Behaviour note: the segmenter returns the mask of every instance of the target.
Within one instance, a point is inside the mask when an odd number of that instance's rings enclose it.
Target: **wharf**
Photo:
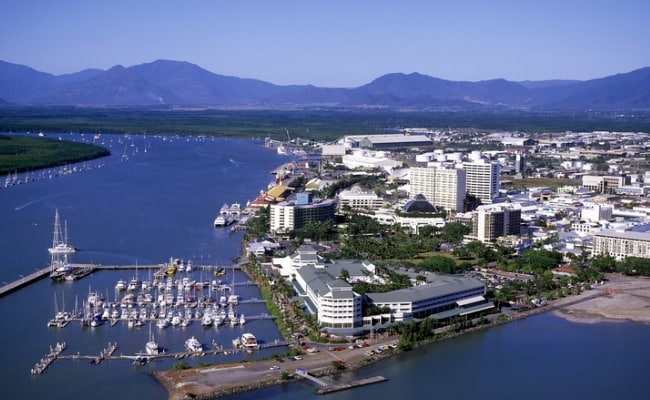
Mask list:
[[[345,390],[376,383],[384,382],[388,380],[388,378],[381,376],[375,376],[373,377],[367,378],[353,381],[348,383],[344,383],[333,385],[327,385],[319,388],[315,390],[315,394],[326,394],[334,392],[339,391]]]

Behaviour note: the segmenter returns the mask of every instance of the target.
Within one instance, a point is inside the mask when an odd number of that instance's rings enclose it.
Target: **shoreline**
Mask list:
[[[607,283],[592,290],[597,292],[601,295],[575,304],[565,306],[553,311],[555,315],[571,322],[592,324],[605,322],[612,323],[630,322],[635,323],[650,324],[650,279],[645,277],[627,277],[619,275],[610,275]]]
[[[395,336],[367,342],[371,345],[365,348],[330,351],[324,350],[312,355],[305,355],[302,360],[294,361],[285,360],[281,363],[274,359],[215,365],[178,371],[157,371],[152,374],[166,389],[170,400],[178,400],[190,398],[212,399],[245,392],[267,388],[300,380],[294,376],[295,368],[303,368],[316,377],[330,376],[338,373],[332,366],[332,361],[343,360],[346,366],[345,371],[357,370],[402,353],[398,350],[388,350],[379,355],[367,356],[363,353],[386,344],[396,342],[400,337]],[[510,314],[507,321],[478,326],[453,334],[419,343],[417,347],[424,346],[481,330],[523,319],[535,315],[548,312],[574,323],[631,322],[650,324],[650,279],[612,275],[604,285],[595,287],[578,295],[569,296],[551,301],[548,305],[517,313]],[[282,372],[286,372],[290,375],[289,379],[282,380]],[[280,369],[270,369],[278,365]]]

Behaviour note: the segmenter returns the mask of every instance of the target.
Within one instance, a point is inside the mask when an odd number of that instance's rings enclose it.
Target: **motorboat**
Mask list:
[[[101,325],[102,325],[102,320],[101,313],[95,313],[93,317],[90,322],[90,326],[93,327],[97,327]]]
[[[205,312],[202,318],[201,324],[206,327],[207,327],[211,326],[214,322],[213,318],[212,317],[209,312]]]
[[[166,318],[159,318],[156,323],[156,326],[161,329],[166,328],[170,325],[170,321]]]
[[[119,279],[115,286],[115,290],[120,291],[126,290],[127,289],[127,285],[125,280]]]
[[[227,226],[235,222],[236,220],[230,209],[230,206],[225,202],[220,211],[220,214],[215,218],[214,223],[215,228]]]
[[[247,332],[242,334],[240,340],[240,345],[245,348],[250,349],[255,349],[259,347],[256,337],[251,333]]]
[[[202,346],[198,340],[193,336],[192,337],[188,339],[185,341],[185,345],[186,349],[190,352],[198,352],[202,351]]]

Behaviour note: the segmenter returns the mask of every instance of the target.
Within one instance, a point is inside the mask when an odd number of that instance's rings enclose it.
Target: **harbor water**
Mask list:
[[[262,147],[259,141],[148,136],[102,135],[97,141],[112,149],[112,157],[52,171],[46,175],[31,173],[31,182],[0,189],[0,283],[16,280],[49,264],[55,211],[67,222],[69,242],[79,250],[70,257],[76,263],[149,265],[167,262],[172,257],[189,260],[195,265],[228,265],[240,253],[242,232],[230,235],[227,228],[214,229],[213,222],[223,203],[246,203],[271,181],[270,171],[288,159]],[[547,399],[609,398],[646,399],[650,383],[643,377],[650,350],[645,341],[650,333],[650,326],[632,323],[575,324],[547,313],[435,344],[344,375],[342,379],[381,375],[390,378],[387,382],[327,395],[330,399],[391,398],[406,394],[420,398],[496,399],[509,398]],[[0,299],[3,374],[0,379],[4,399],[63,399],[92,397],[102,399],[166,399],[166,392],[147,372],[171,368],[178,359],[156,360],[140,366],[125,360],[106,360],[96,366],[84,359],[55,361],[42,375],[30,375],[30,370],[58,341],[68,344],[62,355],[96,355],[111,342],[119,343],[115,354],[132,355],[143,350],[149,335],[149,326],[129,329],[124,322],[83,329],[76,321],[63,328],[47,327],[56,310],[80,308],[90,291],[97,291],[111,301],[121,296],[113,290],[118,279],[131,280],[137,271],[99,271],[74,282],[54,282],[45,278]],[[183,342],[192,335],[208,347],[214,340],[226,347],[242,332],[253,332],[261,342],[269,343],[281,338],[272,320],[250,320],[242,327],[203,328],[198,322],[184,328],[152,328],[157,342],[169,352],[183,351]],[[316,398],[313,387],[304,382],[234,396],[238,399],[295,399]],[[236,289],[241,299],[261,297],[255,286],[245,285],[246,277],[240,272],[227,272],[222,281],[241,283]],[[258,353],[183,358],[188,365],[258,358]],[[262,303],[240,304],[236,311],[252,316],[265,313]],[[215,278],[196,267],[191,274],[196,280]],[[64,139],[92,141],[92,136],[61,134]],[[139,279],[149,279],[149,270],[137,270]],[[261,356],[269,356],[275,349],[264,349]]]
[[[66,221],[69,243],[78,249],[70,258],[70,262],[109,265],[151,265],[165,263],[173,256],[195,265],[191,274],[177,274],[175,278],[189,276],[198,281],[220,280],[234,289],[241,300],[262,298],[256,287],[247,284],[244,273],[227,269],[224,276],[214,277],[214,269],[204,270],[198,266],[228,266],[241,252],[242,231],[230,235],[228,227],[215,229],[213,222],[223,204],[239,202],[243,207],[274,179],[270,172],[287,159],[263,148],[259,141],[147,136],[103,135],[96,141],[110,148],[114,155],[100,160],[30,174],[29,182],[0,189],[0,255],[3,261],[0,270],[0,283],[13,281],[50,264],[48,248],[52,246],[55,213],[58,208],[62,224]],[[107,360],[93,366],[88,359],[55,361],[43,374],[32,376],[29,370],[59,341],[68,345],[61,355],[97,355],[111,342],[119,343],[115,355],[133,355],[144,350],[149,334],[149,326],[129,328],[125,319],[112,326],[107,322],[96,328],[84,327],[74,321],[63,328],[46,326],[57,310],[80,310],[90,291],[100,293],[108,302],[118,300],[125,294],[115,292],[116,281],[122,279],[128,282],[137,275],[139,280],[152,280],[153,270],[100,270],[74,282],[54,282],[45,278],[0,299],[0,314],[12,322],[2,327],[3,351],[3,373],[0,378],[4,398],[67,399],[82,396],[110,399],[165,399],[167,392],[146,372],[172,368],[177,359],[154,360],[143,366],[135,366],[128,360]],[[232,340],[246,332],[253,332],[263,345],[281,339],[273,320],[252,320],[267,311],[262,303],[244,303],[236,307],[237,313],[246,315],[245,326],[206,328],[196,321],[187,327],[152,328],[155,341],[168,352],[183,352],[185,340],[194,335],[208,351],[213,348],[213,341],[227,349],[232,347]],[[240,354],[185,358],[181,361],[190,365],[254,358],[260,354]],[[72,140],[93,140],[92,135],[52,135]],[[205,289],[201,293],[216,297],[218,292]],[[264,349],[262,355],[275,349]]]

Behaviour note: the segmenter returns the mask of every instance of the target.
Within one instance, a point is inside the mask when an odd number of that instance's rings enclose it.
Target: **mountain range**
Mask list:
[[[603,111],[633,111],[650,109],[650,67],[597,79],[583,81],[567,80],[532,81],[517,82],[497,79],[474,82],[445,80],[417,73],[393,73],[384,75],[367,84],[354,88],[323,88],[310,85],[276,85],[260,80],[218,75],[186,61],[159,60],[130,67],[116,66],[107,70],[89,69],[71,74],[55,76],[26,66],[0,61],[0,105],[155,106],[232,107],[258,107],[262,108],[293,107],[378,108],[416,110],[492,110]]]

